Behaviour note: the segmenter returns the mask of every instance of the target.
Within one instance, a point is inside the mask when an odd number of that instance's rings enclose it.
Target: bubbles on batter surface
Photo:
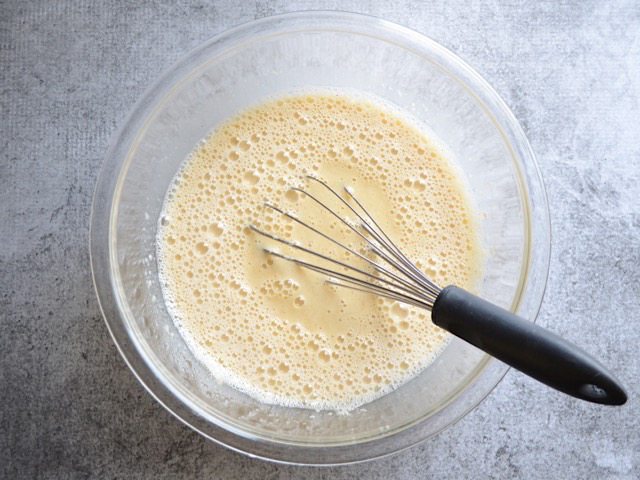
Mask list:
[[[159,262],[165,297],[178,327],[191,348],[219,379],[265,402],[321,409],[350,410],[378,397],[408,380],[428,365],[448,341],[445,333],[430,323],[430,313],[387,300],[327,286],[320,276],[280,261],[262,250],[266,243],[247,227],[251,224],[287,240],[307,242],[347,261],[354,261],[353,256],[310,237],[296,222],[264,207],[265,201],[326,227],[334,237],[342,238],[359,251],[361,247],[341,224],[326,221],[307,198],[291,187],[308,187],[304,176],[314,174],[337,188],[348,185],[419,268],[442,286],[451,283],[471,287],[475,279],[480,253],[472,215],[462,187],[449,163],[417,128],[394,113],[369,102],[338,95],[302,95],[273,101],[244,112],[221,126],[193,151],[170,188],[159,225]]]

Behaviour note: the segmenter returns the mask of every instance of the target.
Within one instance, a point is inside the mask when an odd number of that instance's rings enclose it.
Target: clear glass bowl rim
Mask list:
[[[92,205],[90,225],[90,258],[93,281],[101,311],[114,342],[123,358],[138,380],[153,397],[175,417],[210,440],[247,455],[281,463],[305,465],[333,465],[354,463],[382,457],[410,447],[425,440],[458,421],[479,404],[497,385],[509,369],[505,364],[489,357],[473,382],[439,412],[391,435],[358,443],[324,446],[279,441],[232,430],[208,421],[187,405],[157,376],[137,348],[128,331],[112,277],[112,263],[115,259],[111,246],[115,193],[131,148],[146,121],[177,82],[214,53],[220,53],[253,38],[269,34],[332,28],[368,34],[396,43],[443,65],[474,95],[501,132],[511,149],[529,228],[519,294],[512,305],[512,310],[534,322],[541,305],[548,276],[551,240],[548,203],[541,175],[532,150],[516,118],[492,87],[460,58],[433,40],[413,30],[379,18],[360,14],[334,11],[305,11],[272,16],[249,22],[222,32],[188,53],[168,70],[146,91],[113,137],[97,182]]]

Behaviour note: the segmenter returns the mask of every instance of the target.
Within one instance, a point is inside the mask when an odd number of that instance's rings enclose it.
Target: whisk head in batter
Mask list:
[[[279,207],[269,204],[265,206],[316,234],[364,262],[363,269],[290,240],[284,239],[250,224],[250,229],[261,235],[293,249],[306,257],[321,259],[326,266],[295,256],[286,255],[271,248],[264,248],[265,252],[284,260],[292,262],[304,268],[326,275],[329,284],[383,297],[430,310],[439,294],[441,289],[408,259],[374,219],[348,186],[344,188],[346,199],[324,181],[314,176],[308,176],[309,181],[314,182],[321,186],[325,194],[338,200],[338,204],[355,217],[348,218],[340,214],[318,195],[295,186],[291,190],[305,196],[314,202],[328,214],[336,219],[361,241],[366,249],[364,254],[336,239],[331,235]]]

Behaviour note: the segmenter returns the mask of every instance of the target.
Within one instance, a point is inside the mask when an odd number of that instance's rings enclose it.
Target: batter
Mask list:
[[[276,248],[287,255],[295,253],[252,232],[248,227],[251,223],[271,233],[356,264],[353,258],[283,216],[264,208],[265,201],[284,208],[357,249],[364,245],[306,197],[290,189],[295,185],[321,195],[322,189],[305,180],[305,175],[316,175],[338,190],[347,185],[409,258],[439,285],[455,284],[472,289],[479,272],[480,251],[473,213],[455,169],[423,132],[389,107],[359,98],[334,94],[308,94],[271,101],[244,112],[219,127],[192,152],[175,179],[167,195],[158,233],[158,255],[165,299],[177,327],[196,356],[219,379],[261,401],[286,406],[349,411],[396,388],[426,367],[447,343],[448,335],[430,322],[430,312],[326,284],[324,277],[265,253],[263,247]]]

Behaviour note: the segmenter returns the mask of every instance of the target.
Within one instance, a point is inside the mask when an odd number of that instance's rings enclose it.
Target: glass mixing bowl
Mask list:
[[[113,139],[97,184],[91,219],[91,263],[95,286],[106,323],[124,359],[145,388],[176,417],[206,437],[248,455],[288,463],[325,465],[354,462],[383,456],[411,446],[451,425],[477,405],[500,381],[508,367],[455,337],[435,362],[414,379],[393,392],[346,415],[263,404],[217,381],[194,357],[173,324],[163,302],[155,255],[157,222],[168,185],[189,153],[215,126],[243,108],[259,103],[266,97],[315,87],[362,91],[391,102],[431,128],[435,136],[446,145],[465,178],[479,214],[482,239],[488,253],[478,294],[533,321],[540,306],[547,275],[550,243],[548,211],[543,185],[530,146],[512,113],[489,85],[463,61],[435,42],[411,30],[377,18],[336,12],[304,12],[271,17],[246,24],[218,35],[183,58],[146,92]]]

